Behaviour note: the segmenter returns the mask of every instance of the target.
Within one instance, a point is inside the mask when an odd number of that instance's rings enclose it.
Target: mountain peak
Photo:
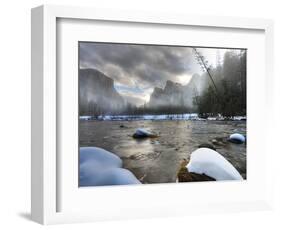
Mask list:
[[[155,87],[153,93],[163,93],[163,89],[158,87]]]
[[[106,85],[111,85],[113,88],[113,83],[114,83],[113,79],[110,78],[100,71],[94,68],[86,68],[84,69],[79,69],[79,76],[81,77],[86,76],[95,78],[99,80],[100,81],[106,82],[108,84]]]
[[[104,74],[100,71],[96,69],[92,69],[80,69],[79,73],[80,101],[80,113],[86,115],[97,115],[117,112],[122,110],[125,106],[125,102],[122,96],[118,93],[114,87],[114,80]]]
[[[197,74],[193,74],[193,75],[189,83],[185,85],[182,85],[179,83],[174,82],[170,80],[167,80],[164,89],[159,88],[155,87],[153,92],[150,97],[149,106],[153,107],[162,106],[183,106],[192,107],[193,105],[194,89],[197,88],[200,83],[201,79],[201,76]]]
[[[182,86],[181,84],[174,82],[170,80],[167,80],[166,83],[164,90],[164,92],[169,93],[174,93],[180,91]]]

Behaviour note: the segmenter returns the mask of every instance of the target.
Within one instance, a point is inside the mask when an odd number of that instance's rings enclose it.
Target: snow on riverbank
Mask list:
[[[191,114],[174,114],[164,115],[166,114],[160,115],[107,115],[95,117],[91,116],[80,116],[80,119],[83,120],[116,120],[120,121],[131,120],[186,120],[199,119],[198,114],[194,113],[189,113]]]
[[[94,116],[80,116],[80,120],[95,120],[108,121],[106,120],[113,121],[123,121],[142,120],[234,120],[238,121],[242,120],[246,120],[246,116],[235,116],[231,118],[226,118],[221,116],[215,117],[209,117],[206,119],[200,118],[198,114],[196,113],[187,113],[185,114],[172,114],[152,115],[106,115],[102,116],[102,115],[96,117]]]

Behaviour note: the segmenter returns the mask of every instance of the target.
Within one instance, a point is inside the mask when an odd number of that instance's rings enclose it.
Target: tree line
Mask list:
[[[82,116],[85,115],[89,115],[98,118],[98,116],[111,115],[151,115],[172,114],[182,114],[195,112],[197,111],[193,108],[188,107],[184,105],[171,105],[163,106],[151,107],[146,104],[146,103],[141,106],[136,106],[130,103],[126,103],[123,108],[112,110],[98,104],[98,103],[94,102],[90,102],[88,106],[84,109],[80,107],[80,112],[78,113]]]
[[[193,99],[193,103],[197,108],[198,113],[201,117],[216,116],[220,114],[223,116],[228,117],[240,115],[246,115],[246,50],[241,50],[240,52],[234,51],[226,52],[222,63],[213,68],[208,69],[202,76],[207,79],[211,76],[214,84],[213,85],[210,79],[206,86],[201,95],[196,95]]]

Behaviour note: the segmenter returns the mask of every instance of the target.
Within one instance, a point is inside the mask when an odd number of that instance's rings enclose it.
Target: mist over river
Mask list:
[[[138,178],[142,178],[142,183],[164,183],[175,182],[180,161],[184,158],[189,159],[191,152],[197,149],[200,144],[208,143],[215,145],[216,151],[221,154],[237,169],[244,179],[246,179],[246,143],[242,144],[236,144],[226,141],[230,134],[236,133],[240,133],[246,136],[246,121],[212,121],[208,120],[204,121],[196,120],[164,120],[114,121],[80,120],[79,130],[80,134],[80,147],[89,146],[100,147],[118,155],[123,161],[123,166],[129,170]],[[145,128],[160,134],[157,138],[134,139],[132,136],[137,128]]]

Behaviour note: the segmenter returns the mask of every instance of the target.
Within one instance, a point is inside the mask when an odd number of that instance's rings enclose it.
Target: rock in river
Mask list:
[[[134,134],[133,133],[133,138],[149,138],[147,137],[154,138],[159,136],[157,134],[142,128],[138,128]]]
[[[233,143],[240,144],[244,143],[246,140],[246,139],[243,135],[238,133],[233,133],[235,134],[230,135],[228,140]]]

